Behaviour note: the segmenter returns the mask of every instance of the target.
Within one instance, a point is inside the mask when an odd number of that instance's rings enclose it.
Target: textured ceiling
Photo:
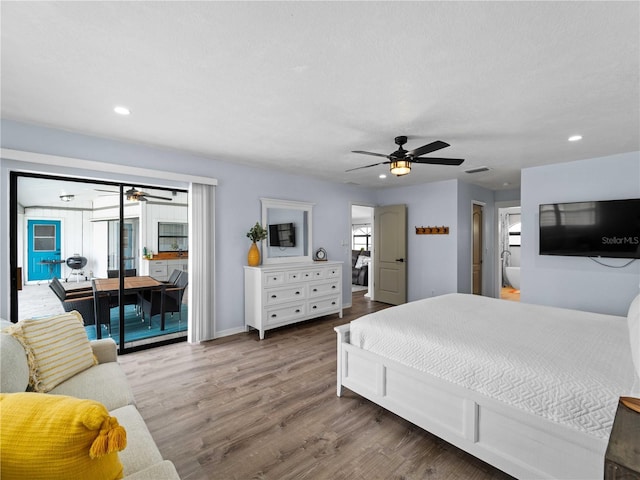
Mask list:
[[[2,117],[116,139],[189,151],[209,158],[302,173],[329,180],[371,186],[399,186],[455,178],[493,189],[518,187],[520,168],[640,150],[640,11],[638,2],[79,2],[2,2],[1,6]],[[431,155],[467,159],[461,167],[415,165],[411,175],[380,180],[377,175],[387,172],[385,165],[348,173],[344,170],[385,159],[350,153],[356,149],[391,154],[396,135],[409,135],[408,150],[439,139],[452,145]],[[111,109],[121,103],[132,109],[130,117],[116,116]],[[470,176],[464,169],[488,166],[490,171]],[[585,138],[579,142],[566,142],[576,132]]]

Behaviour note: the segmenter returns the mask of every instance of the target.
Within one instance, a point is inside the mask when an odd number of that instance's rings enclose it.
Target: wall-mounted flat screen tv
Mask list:
[[[640,258],[640,199],[626,199],[620,200],[543,204],[539,205],[539,254],[546,255],[627,258]]]
[[[295,247],[295,227],[293,223],[284,223],[280,224],[273,224],[269,225],[269,246],[280,247]]]

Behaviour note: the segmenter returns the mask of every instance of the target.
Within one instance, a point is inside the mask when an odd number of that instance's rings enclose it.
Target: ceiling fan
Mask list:
[[[397,136],[394,141],[399,147],[397,151],[387,155],[378,153],[363,151],[352,151],[352,153],[356,153],[387,158],[389,160],[373,164],[346,170],[348,172],[360,169],[367,168],[383,164],[390,164],[390,172],[398,177],[410,173],[411,169],[412,163],[442,165],[457,166],[463,163],[463,159],[442,158],[434,157],[421,157],[421,155],[427,154],[450,146],[448,143],[438,140],[422,146],[410,151],[405,150],[403,146],[407,141],[407,136]]]
[[[132,187],[125,191],[124,194],[127,200],[134,201],[147,201],[148,198],[159,199],[161,200],[172,201],[172,198],[153,195],[144,192],[135,188],[136,187]],[[105,192],[113,194],[119,194],[119,192],[109,190],[95,189],[96,191]]]

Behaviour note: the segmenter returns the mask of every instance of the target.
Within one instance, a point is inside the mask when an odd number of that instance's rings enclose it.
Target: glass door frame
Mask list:
[[[126,183],[79,177],[19,171],[9,171],[9,195],[10,199],[9,218],[9,257],[10,279],[10,305],[9,320],[13,323],[18,323],[18,285],[22,283],[19,277],[18,260],[18,178],[34,178],[94,184],[118,188],[120,197],[118,219],[120,227],[119,238],[119,252],[123,252],[125,248],[125,238],[123,230],[126,222],[124,210],[125,189],[133,183],[138,187],[144,189],[163,190],[168,192],[185,190],[180,188],[166,187],[145,184],[138,182],[130,182]],[[118,310],[120,332],[118,347],[118,353],[123,354],[187,340],[187,335],[134,346],[127,347],[125,339],[124,290],[125,259],[123,254],[119,254],[119,273]],[[99,327],[96,337],[101,338]],[[96,324],[100,323],[96,319]]]

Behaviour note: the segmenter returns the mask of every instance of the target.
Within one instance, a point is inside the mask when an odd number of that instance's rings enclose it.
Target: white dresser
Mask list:
[[[255,267],[245,266],[245,328],[253,327],[259,331],[260,339],[264,338],[265,331],[274,328],[325,315],[336,313],[342,318],[342,262],[329,261],[325,262],[273,264]]]

